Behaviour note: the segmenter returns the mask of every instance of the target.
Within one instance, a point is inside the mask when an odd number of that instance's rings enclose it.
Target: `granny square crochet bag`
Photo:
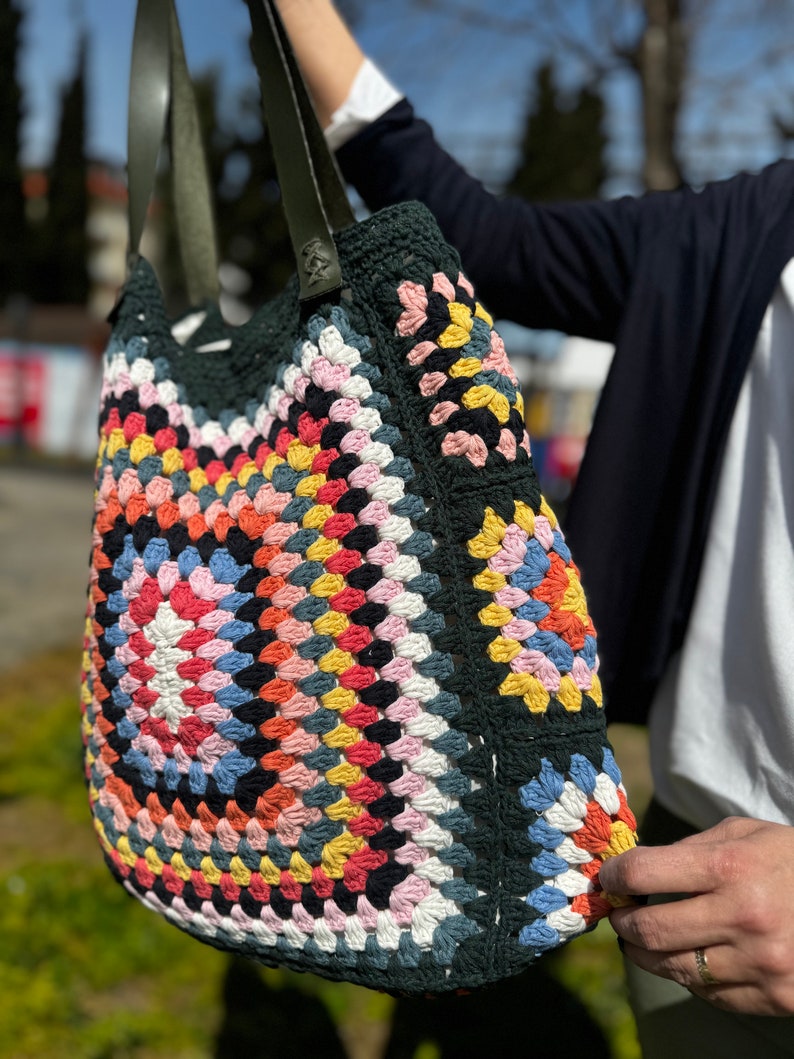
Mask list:
[[[417,203],[393,207],[355,224],[271,4],[248,0],[269,120],[300,277],[242,326],[228,327],[211,297],[216,276],[206,182],[195,160],[180,169],[179,156],[197,145],[174,7],[163,0],[140,0],[134,47],[130,165],[132,250],[136,252],[169,98],[177,199],[192,208],[181,234],[199,308],[171,322],[152,268],[135,252],[104,359],[83,696],[85,768],[96,831],[110,869],[132,896],[204,942],[260,961],[409,995],[468,989],[512,974],[590,927],[612,907],[597,881],[602,860],[633,845],[635,825],[606,736],[593,627],[576,567],[534,473],[519,387],[493,323],[429,213]]]

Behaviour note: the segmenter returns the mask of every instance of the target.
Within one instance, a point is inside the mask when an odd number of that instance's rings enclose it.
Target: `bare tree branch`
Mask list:
[[[409,0],[415,9],[454,19],[457,23],[472,26],[479,32],[496,33],[505,36],[520,36],[533,37],[550,50],[560,53],[566,53],[581,63],[588,71],[588,75],[597,78],[605,76],[620,64],[620,59],[607,52],[600,54],[586,34],[582,36],[577,34],[575,26],[568,24],[564,6],[547,0],[536,0],[533,12],[518,16],[495,12],[492,7],[485,8],[458,0]]]
[[[678,156],[679,144],[689,150],[691,141],[682,139],[682,117],[693,107],[724,107],[733,119],[740,108],[747,109],[751,91],[769,115],[765,127],[772,130],[775,115],[786,114],[786,85],[794,86],[789,70],[794,69],[794,34],[781,32],[784,25],[794,25],[794,0],[600,0],[596,3],[573,0],[502,0],[498,5],[486,0],[403,0],[414,11],[441,21],[457,37],[471,33],[507,38],[523,38],[535,43],[533,64],[542,51],[569,64],[568,83],[602,84],[622,74],[635,79],[640,101],[641,133],[644,143],[644,183],[651,187],[671,187],[683,178]],[[701,142],[704,151],[718,155],[716,144],[727,122],[718,119],[713,137]],[[774,101],[771,92],[757,87],[773,73],[777,78],[781,102]]]

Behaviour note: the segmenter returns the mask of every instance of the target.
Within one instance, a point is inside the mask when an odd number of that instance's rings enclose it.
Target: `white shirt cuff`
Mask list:
[[[365,127],[373,122],[404,97],[369,58],[365,59],[356,76],[346,100],[333,114],[329,125],[325,130],[325,136],[331,150],[335,151]]]

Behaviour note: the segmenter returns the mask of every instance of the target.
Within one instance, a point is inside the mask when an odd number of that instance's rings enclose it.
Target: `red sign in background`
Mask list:
[[[27,347],[21,352],[11,347],[0,347],[0,443],[8,444],[19,440],[32,449],[39,447],[43,414],[45,369],[44,355]]]

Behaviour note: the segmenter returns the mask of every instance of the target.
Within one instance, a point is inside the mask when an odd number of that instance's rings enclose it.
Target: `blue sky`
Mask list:
[[[358,34],[363,45],[433,123],[443,144],[486,180],[495,178],[510,165],[512,143],[519,128],[532,66],[545,53],[541,42],[525,34],[495,33],[486,26],[433,14],[429,4],[412,4],[407,0],[363,2]],[[695,41],[695,73],[684,131],[693,158],[705,176],[722,176],[742,167],[755,168],[773,159],[778,149],[770,134],[769,113],[772,103],[794,116],[794,0],[775,0],[773,18],[760,19],[765,0],[716,0],[705,8],[718,14]],[[122,162],[125,153],[127,80],[135,0],[19,0],[26,15],[21,70],[27,110],[24,132],[24,161],[38,165],[48,158],[56,121],[58,89],[73,71],[79,26],[85,24],[90,38],[89,93],[89,149],[95,155]],[[189,62],[193,68],[219,67],[225,92],[233,93],[254,78],[246,50],[247,8],[240,0],[177,0]],[[620,173],[630,173],[638,155],[638,98],[634,84],[624,74],[607,81],[613,166]],[[569,0],[566,9],[574,28],[586,33],[589,18],[606,0]],[[496,11],[519,20],[537,4],[533,0],[502,0]],[[777,43],[789,58],[777,66],[756,61],[764,48]],[[630,176],[617,176],[609,191],[633,190]],[[575,79],[577,64],[568,56],[563,65],[563,75]],[[493,13],[490,0],[470,0],[469,5]],[[733,81],[733,95],[725,97],[725,86]]]

